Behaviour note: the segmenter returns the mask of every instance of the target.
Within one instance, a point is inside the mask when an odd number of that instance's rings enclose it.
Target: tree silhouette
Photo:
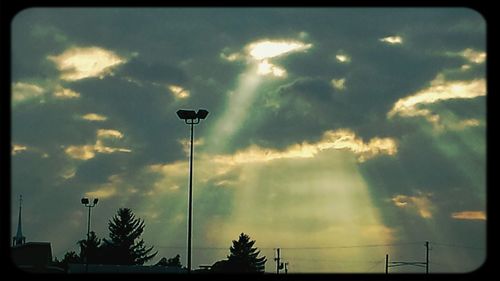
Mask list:
[[[101,259],[100,249],[101,239],[98,239],[94,231],[91,231],[89,237],[88,242],[86,238],[79,241],[78,240],[78,244],[80,247],[80,257],[82,261],[85,261],[85,258],[87,258],[87,262],[91,264],[96,264],[101,262],[102,258]]]
[[[68,269],[68,264],[73,264],[80,263],[83,261],[77,253],[73,251],[70,251],[66,253],[61,261],[60,262],[57,258],[54,260],[54,264],[57,266],[63,268],[66,272]]]
[[[130,265],[141,265],[156,256],[157,252],[150,254],[153,250],[153,246],[146,248],[144,240],[139,238],[145,229],[144,221],[135,218],[135,216],[131,210],[127,208],[120,208],[115,216],[109,221],[108,226],[110,232],[109,236],[110,240],[104,238],[101,248],[103,257],[103,263],[109,264]]]
[[[227,260],[217,262],[212,266],[212,270],[216,272],[223,272],[258,273],[263,273],[265,268],[265,264],[267,260],[265,256],[259,258],[260,251],[253,247],[256,241],[254,240],[250,240],[249,236],[241,232],[238,241],[234,240],[232,242],[233,244],[230,248],[230,255],[227,256]]]
[[[182,266],[181,262],[180,261],[180,255],[177,254],[175,257],[167,259],[164,257],[154,266],[161,266],[174,267],[181,268]]]

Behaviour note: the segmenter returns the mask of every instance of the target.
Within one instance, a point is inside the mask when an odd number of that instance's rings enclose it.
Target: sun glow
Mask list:
[[[266,59],[277,57],[291,52],[302,51],[309,49],[313,45],[309,44],[305,44],[301,42],[295,41],[260,41],[249,44],[247,47],[248,52],[251,57],[257,60],[261,60]]]
[[[61,79],[69,81],[74,81],[92,77],[97,77],[102,78],[107,75],[111,74],[112,69],[121,64],[125,63],[126,59],[119,56],[113,52],[99,47],[75,47],[69,49],[62,53],[56,56],[48,56],[47,58],[55,63],[59,71],[61,71]]]

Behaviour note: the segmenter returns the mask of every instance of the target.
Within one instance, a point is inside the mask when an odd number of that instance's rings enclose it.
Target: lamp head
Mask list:
[[[93,200],[93,204],[96,205],[98,201],[98,198],[96,198]]]
[[[89,203],[89,199],[87,198],[82,198],[81,201],[81,203],[85,205]]]
[[[200,119],[205,119],[209,112],[207,110],[203,109],[199,109],[197,113],[196,112],[196,117]]]
[[[195,111],[193,110],[179,110],[178,109],[177,114],[180,119],[188,120],[186,119],[196,119],[197,117],[197,115]]]

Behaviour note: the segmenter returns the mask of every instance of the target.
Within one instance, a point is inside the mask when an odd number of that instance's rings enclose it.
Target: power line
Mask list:
[[[381,244],[369,244],[361,245],[329,246],[325,246],[303,247],[280,247],[280,249],[295,250],[314,250],[335,249],[339,249],[360,248],[381,247],[404,246],[420,244],[422,242],[407,242],[403,243]],[[230,247],[193,247],[193,249],[206,250],[228,250]],[[158,245],[157,248],[185,248],[185,246],[180,246]],[[270,250],[274,250],[277,248],[269,247],[257,247],[260,249]]]
[[[289,260],[308,261],[314,262],[319,261],[331,262],[340,263],[371,263],[378,262],[380,261],[370,260],[364,260],[366,261],[360,260],[342,260],[334,259],[308,258],[298,258],[292,257],[287,259],[289,259]]]
[[[229,247],[196,247],[192,247],[192,249],[205,250],[229,250]],[[153,247],[160,248],[164,248],[179,249],[177,248],[183,249],[187,247],[185,246],[156,246],[156,245]]]
[[[413,261],[389,261],[389,256],[390,255],[386,254],[385,261],[385,274],[389,273],[388,269],[391,267],[408,266],[425,267],[426,274],[430,273],[429,272],[429,254],[430,246],[429,248],[430,242],[428,241],[425,242],[426,252],[426,260],[425,262]]]
[[[454,244],[442,243],[432,242],[433,245],[449,247],[456,248],[460,248],[476,250],[487,250],[484,248],[477,247],[462,245]]]
[[[422,242],[408,242],[406,243],[402,243],[382,244],[375,244],[357,245],[337,246],[332,246],[302,247],[282,247],[282,249],[295,250],[306,250],[327,249],[331,249],[352,248],[359,248],[380,247],[401,246],[406,245],[419,244]]]
[[[366,272],[370,272],[379,265],[383,263],[385,261],[383,260],[381,261],[375,262],[374,265],[373,265],[368,269],[364,271]]]

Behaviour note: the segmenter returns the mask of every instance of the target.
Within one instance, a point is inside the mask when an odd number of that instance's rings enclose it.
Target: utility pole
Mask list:
[[[385,263],[385,274],[388,274],[389,260],[389,256],[390,255],[386,254]]]
[[[399,261],[395,261],[389,262],[389,256],[390,255],[386,254],[385,273],[388,274],[388,268],[390,267],[405,266],[409,265],[419,267],[425,267],[427,275],[429,272],[429,241],[426,241],[424,245],[425,245],[426,249],[426,261],[424,262],[419,262]]]
[[[276,270],[277,274],[279,274],[280,266],[280,248],[275,249],[277,250],[277,256],[274,260],[276,261]]]
[[[426,274],[430,273],[429,272],[429,241],[426,241],[425,245],[426,249]]]

